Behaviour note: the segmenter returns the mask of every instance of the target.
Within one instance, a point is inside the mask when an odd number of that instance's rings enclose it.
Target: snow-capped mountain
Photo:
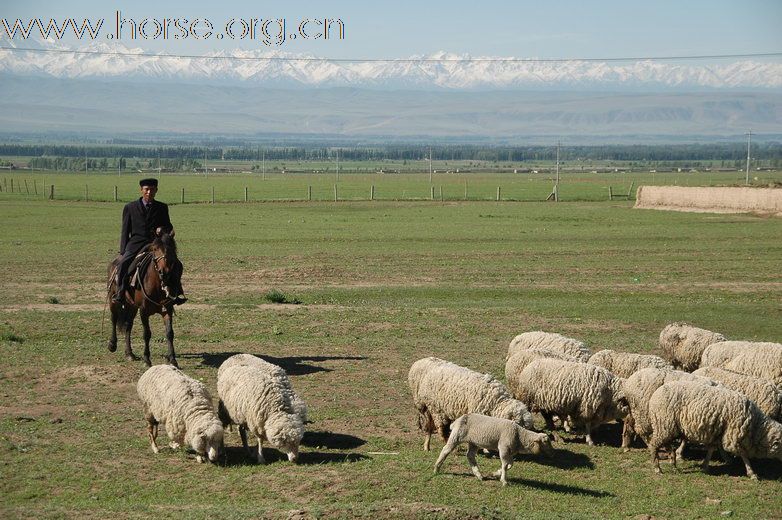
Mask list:
[[[715,88],[760,88],[777,89],[782,87],[782,63],[745,60],[708,65],[651,61],[619,62],[565,61],[561,62],[525,61],[520,59],[450,54],[445,52],[387,61],[327,61],[313,55],[261,50],[240,50],[212,52],[205,57],[175,57],[147,52],[140,48],[130,48],[120,43],[93,42],[80,48],[70,48],[57,41],[15,41],[0,37],[0,47],[15,47],[15,50],[0,49],[0,74],[48,76],[58,78],[110,79],[115,78],[152,78],[160,80],[215,81],[277,86],[292,85],[307,87],[351,87],[463,89],[480,90],[554,87],[565,88],[680,87]],[[40,49],[60,52],[23,51],[19,49]],[[84,53],[64,52],[73,50]]]

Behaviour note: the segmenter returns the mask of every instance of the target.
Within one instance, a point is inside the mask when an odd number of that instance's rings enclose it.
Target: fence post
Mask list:
[[[609,201],[611,201],[613,197],[612,192],[612,187],[610,186],[608,187],[609,197]]]
[[[11,178],[11,187],[10,192],[13,193],[14,191],[14,185],[13,178]]]
[[[468,200],[468,183],[466,179],[465,178],[464,195],[464,200]]]
[[[38,180],[34,179],[34,191],[35,195],[38,195],[37,188],[37,181]]]
[[[26,190],[26,192],[29,196],[29,187],[26,179],[24,179],[25,188]]]
[[[54,184],[50,185],[50,191],[49,198],[50,200],[54,200],[55,188]]]
[[[181,203],[184,204],[185,200],[185,187],[181,188]]]
[[[215,202],[215,193],[214,186],[212,186],[211,189],[211,203],[214,204]]]
[[[308,201],[312,201],[312,186],[310,185],[308,185],[307,195],[307,199]]]
[[[89,199],[88,186],[89,185],[85,184],[85,200],[88,201]]]
[[[496,201],[500,201],[501,199],[501,188],[499,185],[497,188]]]
[[[334,201],[337,202],[338,200],[338,189],[336,184],[334,184]]]
[[[434,186],[431,186],[430,189],[430,199],[433,200],[435,199],[435,190]]]
[[[245,186],[244,189],[244,202],[248,202],[248,187]]]
[[[113,198],[114,202],[117,202],[118,200],[118,187],[115,185],[113,189]]]
[[[373,201],[374,199],[374,195],[375,189],[374,185],[371,185],[370,190],[370,200]]]
[[[439,190],[440,200],[441,202],[444,201],[443,195],[443,191],[442,186],[439,186]]]

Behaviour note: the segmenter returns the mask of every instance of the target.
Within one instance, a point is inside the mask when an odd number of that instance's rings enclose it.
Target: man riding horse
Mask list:
[[[168,205],[154,199],[158,189],[158,180],[154,178],[148,178],[139,181],[141,198],[125,205],[122,216],[122,225],[120,239],[120,252],[121,257],[118,267],[118,285],[116,293],[112,297],[112,303],[123,303],[127,286],[128,269],[136,255],[154,240],[156,236],[166,232],[173,237],[174,230],[169,218]],[[177,260],[172,273],[172,287],[168,287],[174,305],[182,304],[187,300],[183,293],[181,285],[182,264]]]

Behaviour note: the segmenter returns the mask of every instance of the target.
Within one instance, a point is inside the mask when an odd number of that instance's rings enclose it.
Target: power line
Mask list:
[[[79,50],[22,48],[0,46],[0,50],[5,50],[15,52],[30,52],[106,56],[148,58],[182,58],[212,60],[303,62],[360,63],[446,63],[450,62],[459,63],[542,63],[583,62],[615,62],[648,61],[704,60],[747,58],[763,58],[782,57],[782,52],[700,55],[658,56],[565,58],[400,58],[334,58],[312,57],[260,56],[207,55],[187,54],[158,54]]]

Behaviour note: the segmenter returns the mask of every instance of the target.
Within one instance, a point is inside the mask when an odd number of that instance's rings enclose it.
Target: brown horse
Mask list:
[[[111,336],[108,342],[108,348],[111,353],[117,350],[117,329],[125,333],[125,359],[136,361],[140,359],[131,350],[131,333],[135,317],[138,312],[144,329],[144,360],[147,366],[151,366],[149,341],[151,337],[151,330],[149,324],[149,317],[154,314],[162,315],[165,327],[168,345],[167,362],[178,367],[173,346],[174,335],[173,326],[174,302],[167,288],[177,282],[173,280],[175,268],[178,264],[175,240],[169,235],[164,233],[143,249],[145,257],[137,259],[141,267],[138,271],[141,281],[140,288],[128,287],[121,299],[121,303],[111,303],[112,327]],[[116,290],[116,258],[109,266],[108,292],[111,296]]]

